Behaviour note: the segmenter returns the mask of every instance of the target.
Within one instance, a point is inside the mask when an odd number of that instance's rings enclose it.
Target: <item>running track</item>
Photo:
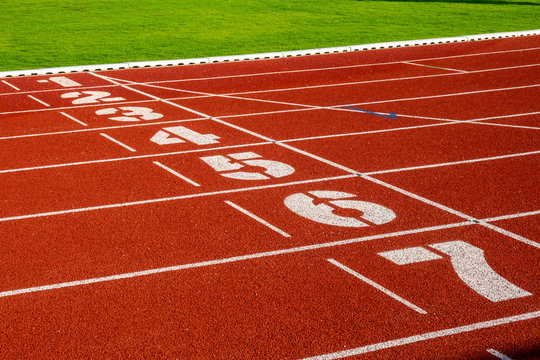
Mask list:
[[[540,325],[539,279],[540,161],[540,40],[539,36],[243,62],[0,79],[0,274],[0,358],[139,359],[339,359],[532,359],[539,355]]]

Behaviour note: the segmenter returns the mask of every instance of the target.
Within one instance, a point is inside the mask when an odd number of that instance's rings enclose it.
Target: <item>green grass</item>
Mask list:
[[[540,25],[540,0],[518,1],[440,1],[290,0],[29,0],[3,0],[0,15],[0,70],[10,70],[134,61],[174,59],[302,49],[349,45],[377,42],[463,35],[481,33],[538,29]]]

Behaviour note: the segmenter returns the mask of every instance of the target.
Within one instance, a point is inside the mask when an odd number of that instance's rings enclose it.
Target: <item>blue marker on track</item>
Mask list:
[[[351,106],[345,106],[345,108],[351,109],[357,111],[359,111],[365,113],[374,115],[379,116],[390,119],[397,119],[397,117],[396,113],[392,112],[391,111],[388,115],[381,113],[373,112],[366,110],[361,109]]]

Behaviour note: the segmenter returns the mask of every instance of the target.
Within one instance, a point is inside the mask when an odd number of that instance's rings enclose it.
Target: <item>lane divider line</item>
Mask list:
[[[62,115],[84,126],[88,126],[89,125],[80,120],[70,115],[65,113],[66,112],[58,112]]]
[[[254,214],[234,203],[230,201],[225,201],[226,204],[230,206],[248,216],[260,223],[271,229],[284,237],[291,237],[291,235],[280,229]]]
[[[181,174],[176,171],[157,161],[153,161],[154,164],[169,172],[170,173],[194,186],[198,187],[202,186],[201,185],[194,181]]]
[[[532,312],[485,321],[457,327],[420,334],[402,338],[354,348],[342,351],[315,356],[303,359],[304,360],[329,360],[340,359],[352,356],[359,355],[396,347],[420,342],[479,330],[486,329],[512,323],[540,318],[540,310]]]
[[[360,176],[365,179],[424,203],[430,205],[467,220],[472,221],[490,229],[510,237],[516,240],[540,249],[540,244],[524,237],[475,218],[459,211],[448,207],[398,187],[379,180],[337,163],[284,143],[233,124],[201,112],[172,102],[167,102],[173,105],[199,115],[206,116],[210,119],[222,124],[262,139],[268,141],[270,141],[277,145],[291,150],[322,162],[355,175]],[[112,83],[119,83],[113,79],[99,74],[91,73],[99,78],[108,80]],[[155,96],[139,90],[134,90],[139,93],[153,98],[159,100],[164,101]],[[535,85],[505,88],[506,89],[527,88],[540,86],[540,84]],[[133,90],[129,86],[124,86],[126,89]],[[128,83],[134,84],[133,81]]]
[[[462,73],[470,73],[467,71],[461,70],[444,67],[432,66],[433,65],[420,64],[410,61],[404,61],[403,63],[407,64],[421,67],[425,67],[437,69],[450,71]],[[417,61],[419,60],[414,60]]]
[[[329,258],[327,261],[348,273],[370,285],[380,291],[397,301],[403,304],[417,312],[421,314],[427,314],[426,311],[405,299],[382,286],[357,272],[339,262],[334,259]]]
[[[338,176],[282,183],[243,188],[224,190],[211,192],[191,194],[168,197],[143,200],[121,203],[91,206],[90,207],[69,209],[47,212],[12,216],[0,218],[0,222],[20,220],[68,214],[91,211],[110,209],[156,203],[203,197],[207,196],[220,195],[251,191],[274,188],[313,183],[353,178],[357,175],[347,174]]]
[[[17,91],[21,91],[21,89],[20,89],[14,85],[10,83],[5,80],[2,80],[2,84],[3,83]],[[2,95],[4,95],[3,93]]]
[[[50,108],[52,106],[47,103],[39,99],[32,95],[27,95],[29,98],[45,106]]]
[[[314,250],[354,244],[362,242],[421,233],[466,226],[471,226],[476,224],[473,222],[459,222],[447,224],[381,234],[373,235],[362,237],[316,244],[307,245],[290,248],[269,251],[236,256],[166,267],[156,268],[146,270],[86,279],[52,284],[19,289],[0,292],[0,297],[7,297],[25,294],[93,284],[120,280],[190,269],[214,266],[242,261],[259,259],[294,253],[305,252]]]
[[[99,134],[111,141],[119,145],[132,152],[136,152],[136,150],[116,139],[104,133],[101,133]]]

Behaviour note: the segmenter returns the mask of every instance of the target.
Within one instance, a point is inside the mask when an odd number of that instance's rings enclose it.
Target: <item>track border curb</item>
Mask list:
[[[27,70],[7,71],[0,72],[0,78],[9,78],[27,76],[63,74],[96,71],[147,68],[178,66],[233,62],[241,61],[274,59],[313,55],[317,55],[348,52],[416,46],[432,45],[450,43],[476,41],[525,36],[540,35],[540,29],[535,30],[493,33],[426,39],[387,42],[345,46],[289,51],[248,54],[242,55],[208,57],[185,59],[151,61],[131,62],[106,64],[60,67]]]

